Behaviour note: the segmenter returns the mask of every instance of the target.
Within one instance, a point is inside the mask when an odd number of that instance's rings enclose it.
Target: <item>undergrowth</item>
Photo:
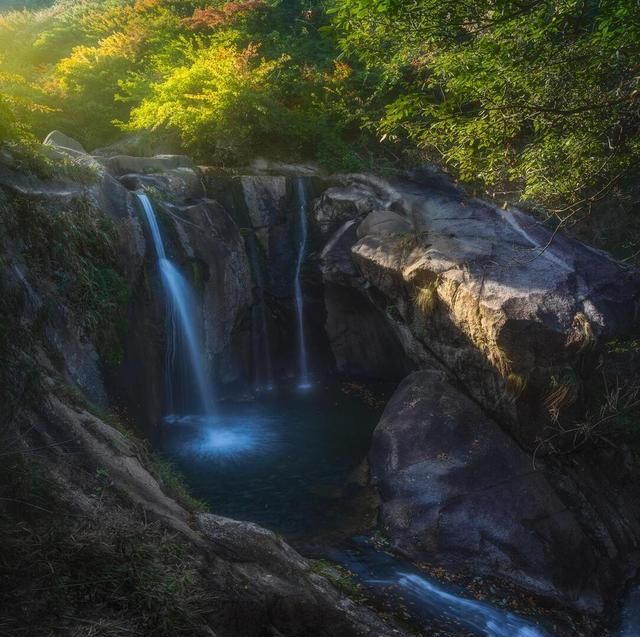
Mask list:
[[[338,590],[356,600],[363,600],[364,596],[361,588],[351,572],[340,564],[324,559],[313,560],[310,567],[311,572],[322,576],[334,584]]]
[[[192,496],[184,476],[172,462],[152,450],[146,440],[138,436],[133,426],[128,424],[123,416],[115,412],[101,408],[93,403],[76,387],[66,382],[62,379],[57,379],[56,386],[56,394],[70,404],[83,409],[95,416],[125,436],[136,447],[138,455],[144,462],[146,467],[158,481],[164,492],[189,510],[195,512],[207,512],[211,509],[207,503]]]
[[[17,450],[4,454],[0,469],[0,530],[3,546],[0,556],[0,635],[103,635],[148,634],[162,636],[200,635],[201,618],[208,606],[201,584],[197,560],[191,555],[189,545],[157,523],[146,523],[137,517],[134,511],[120,507],[109,492],[109,480],[100,482],[100,474],[85,483],[85,491],[98,501],[91,516],[78,513],[67,501],[63,491],[32,455],[27,459]]]
[[[92,337],[103,360],[108,364],[117,364],[123,357],[123,344],[127,328],[127,309],[129,290],[116,255],[116,230],[113,222],[103,214],[97,214],[86,201],[80,201],[56,210],[32,200],[15,198],[9,202],[0,203],[0,234],[21,246],[21,255],[32,278],[49,285],[56,301],[60,299],[75,313],[86,336]],[[44,302],[41,313],[54,312],[52,305]]]
[[[57,457],[53,468],[46,459],[48,441],[29,443],[19,432],[25,408],[36,414],[48,391],[47,382],[53,371],[44,367],[38,356],[39,347],[47,347],[47,328],[58,324],[62,306],[73,315],[73,320],[91,341],[96,342],[102,359],[108,363],[119,360],[129,291],[119,270],[113,223],[86,204],[73,204],[54,210],[31,200],[3,199],[0,193],[0,451],[0,634],[10,636],[117,636],[143,634],[172,637],[203,634],[204,614],[212,605],[205,597],[198,561],[189,544],[158,522],[148,522],[140,511],[121,501],[106,470],[98,467],[94,474],[72,475],[73,486],[59,476],[67,470]],[[93,406],[79,390],[58,376],[52,389],[56,396],[68,404],[86,409],[123,433],[134,443],[141,460],[167,493],[192,511],[204,509],[203,504],[191,498],[181,477],[169,463],[153,455],[145,442],[134,437],[122,418]],[[69,456],[73,472],[82,471]],[[19,281],[23,270],[30,283]],[[55,365],[54,351],[46,351]]]

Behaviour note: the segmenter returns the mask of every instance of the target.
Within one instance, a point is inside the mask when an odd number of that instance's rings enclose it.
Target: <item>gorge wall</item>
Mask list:
[[[634,343],[640,305],[640,274],[605,255],[550,229],[518,210],[503,210],[468,196],[435,171],[423,170],[391,181],[365,174],[328,177],[304,170],[309,192],[309,245],[302,272],[308,347],[312,375],[402,381],[376,429],[369,458],[371,482],[381,495],[380,522],[395,549],[419,562],[493,575],[573,609],[596,614],[611,610],[628,580],[636,575],[640,553],[640,505],[635,454],[625,442],[610,444],[608,427],[597,423],[601,408],[615,389],[621,397],[637,383],[637,350],[620,344]],[[0,183],[7,197],[19,197],[50,209],[81,206],[112,220],[116,231],[119,266],[129,291],[121,355],[110,361],[78,330],[75,312],[60,306],[45,326],[46,343],[57,352],[54,362],[44,347],[45,363],[100,406],[121,406],[150,432],[167,412],[163,374],[166,343],[163,305],[148,231],[132,191],[144,189],[154,202],[169,254],[189,279],[202,303],[201,322],[208,368],[221,396],[249,396],[266,368],[255,345],[268,337],[273,377],[295,379],[296,365],[293,285],[297,226],[294,182],[301,169],[263,166],[235,174],[194,166],[187,157],[134,158],[120,155],[93,157],[56,134],[48,140],[54,156],[68,156],[91,171],[96,181],[85,185],[72,181],[44,182],[2,167]],[[183,513],[163,500],[161,516],[178,520],[181,530],[222,548],[235,558],[243,537],[264,536],[261,530],[207,517],[195,531]],[[31,277],[18,244],[3,247],[11,262],[4,276],[24,297],[23,321],[37,316],[44,287]],[[373,620],[336,602],[343,625],[336,634],[367,634]],[[273,560],[299,560],[269,538],[258,586]],[[136,454],[118,439],[118,458]],[[155,493],[157,485],[145,475],[141,480]],[[77,424],[78,413],[57,419]],[[155,500],[146,490],[137,501]],[[320,604],[334,595],[323,589]]]
[[[53,136],[51,154],[56,160],[74,159],[74,174],[45,178],[23,172],[9,155],[0,159],[1,291],[2,408],[0,419],[3,454],[1,510],[4,548],[2,594],[21,602],[2,606],[2,624],[34,634],[78,634],[88,629],[113,634],[196,635],[318,635],[370,636],[406,634],[338,590],[339,572],[327,575],[270,531],[202,512],[174,486],[141,441],[114,414],[126,407],[126,423],[139,415],[148,432],[163,414],[163,312],[150,265],[151,247],[136,199],[109,162],[99,163],[62,136]],[[238,227],[218,204],[202,197],[198,172],[182,158],[164,158],[150,161],[136,160],[136,185],[155,183],[157,198],[172,257],[184,267],[211,312],[202,316],[209,364],[222,380],[235,384],[244,372],[246,310],[252,302],[248,260]],[[125,320],[125,330],[114,324]]]

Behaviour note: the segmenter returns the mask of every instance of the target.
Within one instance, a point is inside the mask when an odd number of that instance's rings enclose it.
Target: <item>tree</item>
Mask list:
[[[638,98],[640,61],[640,6],[633,0],[518,0],[445,1],[425,0],[335,0],[333,13],[344,53],[358,58],[380,77],[386,103],[376,122],[380,135],[400,143],[414,143],[429,155],[445,162],[465,180],[478,182],[491,191],[519,191],[524,198],[541,202],[562,216],[589,206],[638,167],[640,156],[640,102]]]

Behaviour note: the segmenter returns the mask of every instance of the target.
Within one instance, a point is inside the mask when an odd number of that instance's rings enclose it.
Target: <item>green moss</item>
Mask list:
[[[158,479],[164,490],[172,497],[191,511],[200,512],[206,512],[210,511],[209,505],[204,501],[195,498],[191,495],[190,490],[183,475],[176,467],[173,463],[156,454],[150,455],[151,469]]]
[[[339,564],[327,560],[321,559],[312,561],[310,568],[311,572],[322,576],[331,582],[342,592],[350,597],[358,599],[362,598],[362,594],[361,587],[354,578],[352,573]]]
[[[625,354],[627,353],[640,352],[640,337],[634,336],[635,337],[613,339],[608,342],[606,346],[608,353]]]

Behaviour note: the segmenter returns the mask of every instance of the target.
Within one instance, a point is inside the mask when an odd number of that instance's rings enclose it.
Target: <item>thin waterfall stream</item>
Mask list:
[[[152,236],[158,260],[158,266],[168,305],[169,314],[168,323],[167,390],[171,396],[174,392],[174,383],[178,374],[173,373],[177,358],[183,354],[194,386],[202,415],[211,418],[215,413],[212,389],[202,354],[204,349],[199,340],[198,328],[195,319],[197,315],[197,305],[189,282],[171,262],[167,257],[156,215],[152,202],[145,193],[136,193],[144,211]]]
[[[297,322],[297,337],[299,375],[298,384],[299,389],[308,389],[311,385],[309,377],[304,320],[304,301],[301,280],[301,272],[304,261],[308,234],[307,223],[308,198],[304,178],[296,177],[295,184],[299,227],[298,250],[296,262],[294,285]]]
[[[246,243],[255,289],[256,298],[252,310],[252,331],[254,366],[254,388],[259,391],[263,390],[270,391],[274,388],[274,381],[271,348],[266,313],[266,304],[264,296],[264,279],[259,258],[257,239],[252,235],[247,238]]]

